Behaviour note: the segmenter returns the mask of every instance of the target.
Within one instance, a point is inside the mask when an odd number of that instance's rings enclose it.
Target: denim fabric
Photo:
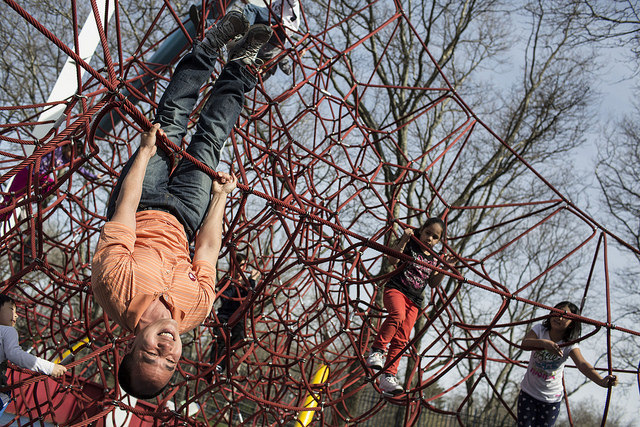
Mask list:
[[[561,402],[542,402],[521,391],[518,397],[517,410],[517,422],[518,427],[550,427],[554,426],[560,411]]]
[[[138,210],[157,209],[172,213],[184,225],[188,240],[192,240],[203,219],[210,201],[212,178],[188,160],[181,158],[172,174],[170,157],[161,149],[150,160],[145,173]],[[202,110],[194,135],[185,151],[214,170],[217,166],[220,152],[240,113],[244,102],[244,93],[250,91],[256,85],[256,78],[237,62],[232,62],[225,65],[214,86]],[[189,117],[197,101],[200,89],[207,81],[213,72],[217,55],[209,55],[198,43],[179,63],[169,84],[159,103],[155,121],[159,123],[169,139],[178,145],[186,134]],[[106,218],[111,219],[115,211],[115,205],[121,185],[137,154],[137,150],[125,166],[111,195]]]
[[[248,4],[243,8],[243,13],[248,22],[250,26],[254,24],[277,24],[280,20],[279,16],[272,13],[270,18],[270,13],[268,7],[263,7],[257,6],[253,4]]]

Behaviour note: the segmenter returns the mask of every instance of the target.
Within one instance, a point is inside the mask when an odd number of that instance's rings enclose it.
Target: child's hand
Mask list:
[[[146,132],[142,133],[141,137],[141,141],[140,148],[143,149],[150,150],[150,155],[154,156],[157,150],[156,143],[156,132],[164,136],[164,131],[160,128],[160,124],[156,123]]]
[[[454,264],[455,260],[456,262],[456,257],[452,254],[444,254],[443,253],[442,258],[447,264]]]
[[[251,272],[251,279],[255,280],[256,281],[258,280],[261,274],[259,270],[255,269],[254,268]]]
[[[618,381],[617,376],[613,375],[609,375],[605,377],[604,377],[599,384],[602,387],[606,387],[604,388],[616,386],[618,385]]]
[[[68,369],[64,366],[59,364],[55,364],[53,370],[51,374],[52,377],[57,378],[65,374],[67,370]]]
[[[415,235],[413,229],[408,228],[404,230],[404,232],[403,239],[407,241],[410,240],[411,236]]]
[[[234,176],[236,175],[219,172],[219,177],[213,180],[212,189],[212,193],[221,193],[228,194],[236,188],[237,182],[237,178]]]
[[[558,344],[550,340],[544,340],[544,348],[551,353],[556,355],[561,356],[563,355],[563,351]]]

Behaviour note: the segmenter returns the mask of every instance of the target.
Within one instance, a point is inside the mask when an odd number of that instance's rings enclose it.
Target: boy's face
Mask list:
[[[134,362],[135,371],[131,374],[136,376],[136,390],[145,392],[160,389],[170,381],[182,354],[182,345],[177,322],[172,319],[160,319],[150,324],[137,333],[131,351]]]
[[[16,309],[14,304],[7,302],[0,307],[0,325],[9,326],[15,326],[17,319],[17,314]]]

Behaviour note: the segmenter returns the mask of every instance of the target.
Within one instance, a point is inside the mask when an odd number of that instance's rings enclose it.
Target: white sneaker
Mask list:
[[[394,375],[383,375],[380,380],[379,386],[383,393],[386,393],[394,395],[400,394],[404,391],[403,387],[398,383],[398,381]]]
[[[384,364],[383,357],[383,353],[382,353],[378,351],[371,351],[366,361],[367,368],[368,367],[372,369],[380,370],[383,368]]]

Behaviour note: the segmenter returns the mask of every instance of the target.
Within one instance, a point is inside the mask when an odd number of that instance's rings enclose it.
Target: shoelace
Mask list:
[[[248,46],[245,48],[245,52],[244,57],[249,57],[256,56],[258,53],[263,44],[262,42],[253,41],[249,43],[248,42]]]
[[[232,35],[236,33],[236,29],[234,23],[232,19],[228,19],[218,24],[215,29],[215,32],[210,34],[211,41],[220,46],[222,46],[228,39],[232,38]]]

